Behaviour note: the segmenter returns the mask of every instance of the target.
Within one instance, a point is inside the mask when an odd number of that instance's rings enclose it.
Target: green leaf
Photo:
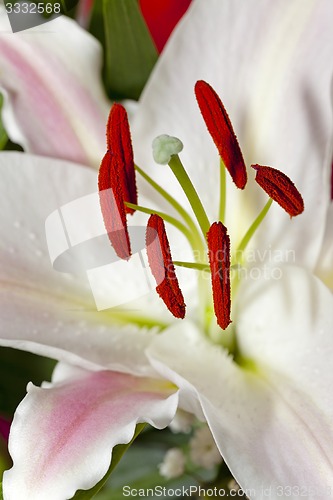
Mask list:
[[[96,500],[125,500],[124,490],[125,486],[128,492],[130,488],[137,491],[150,489],[153,490],[157,487],[162,488],[164,487],[169,490],[198,484],[194,478],[184,475],[178,478],[169,480],[161,476],[159,472],[158,465],[163,461],[166,451],[170,447],[160,443],[155,438],[155,442],[146,440],[142,433],[137,441],[128,451],[117,469],[112,476],[111,480],[103,490],[96,496]],[[155,500],[156,495],[149,495],[149,500]],[[163,434],[165,431],[158,431]],[[137,494],[138,498],[141,495]]]
[[[55,363],[53,360],[35,355],[34,354],[5,347],[0,347],[0,412],[9,417],[13,415],[18,405],[25,396],[27,383],[31,381],[36,385],[40,385],[43,380],[50,380]]]
[[[94,487],[89,490],[78,490],[72,499],[73,500],[87,500],[93,498],[103,486],[121,459],[124,454],[144,428],[146,424],[138,424],[135,431],[134,435],[132,439],[128,444],[120,445],[116,446],[113,451],[112,457],[112,461],[109,469],[106,474]]]
[[[92,35],[99,40],[104,49],[105,45],[105,31],[104,27],[103,4],[103,0],[94,0],[91,12],[91,16],[90,21],[89,30]],[[106,57],[106,50],[104,50],[104,57]]]
[[[6,132],[2,124],[2,120],[0,118],[0,150],[4,149],[8,139]],[[0,116],[1,114],[3,103],[3,97],[0,93]]]
[[[103,0],[103,9],[106,44],[106,65],[105,69],[106,73],[106,83],[110,96],[118,99],[123,98],[127,98],[138,99],[158,57],[157,51],[139,8],[138,0]]]

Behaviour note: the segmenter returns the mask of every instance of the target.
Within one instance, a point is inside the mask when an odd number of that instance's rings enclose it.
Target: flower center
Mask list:
[[[186,310],[185,301],[176,276],[175,266],[190,268],[198,272],[198,289],[202,313],[202,326],[209,336],[213,314],[221,334],[221,342],[232,351],[234,342],[230,300],[234,300],[239,281],[239,272],[231,278],[231,271],[244,265],[244,251],[266,215],[274,199],[291,217],[301,214],[304,209],[303,199],[291,180],[283,173],[271,167],[252,165],[256,172],[256,182],[269,196],[268,201],[244,235],[236,251],[230,252],[230,240],[227,228],[223,225],[226,203],[226,192],[225,171],[228,171],[237,188],[244,190],[247,182],[247,174],[243,156],[230,120],[220,98],[210,85],[203,81],[198,81],[195,86],[195,93],[201,113],[220,156],[220,193],[219,220],[211,223],[198,194],[179,156],[183,147],[179,139],[165,135],[157,137],[153,143],[153,155],[156,163],[168,165],[181,187],[191,207],[193,214],[189,213],[175,198],[134,163],[131,138],[126,111],[119,103],[112,107],[107,127],[107,140],[108,150],[102,161],[99,176],[99,189],[102,214],[111,243],[120,259],[130,259],[131,249],[127,225],[126,214],[133,214],[136,210],[150,215],[147,227],[146,244],[149,265],[156,282],[156,291],[175,318],[184,319]],[[178,217],[138,205],[135,172],[139,174],[148,184],[176,210]],[[193,262],[173,261],[164,222],[173,225],[186,237],[193,251]],[[207,280],[202,279],[206,272],[211,274],[211,293],[207,295]],[[112,199],[102,194],[107,190],[113,193]]]

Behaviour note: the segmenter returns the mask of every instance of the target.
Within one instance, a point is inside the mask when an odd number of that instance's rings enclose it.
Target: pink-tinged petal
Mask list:
[[[116,298],[121,288],[125,294],[124,283],[129,283],[131,293],[142,286],[141,276],[118,267],[116,262],[103,258],[102,264],[111,265],[112,280],[109,273],[104,282],[105,270],[103,266],[96,268],[103,270],[94,278],[94,288],[88,280],[87,271],[91,269],[91,261],[100,266],[101,253],[111,248],[106,233],[104,242],[88,246],[85,253],[65,238],[63,229],[67,228],[67,237],[72,235],[71,229],[83,228],[85,237],[90,242],[91,229],[96,229],[98,220],[105,233],[97,190],[97,171],[66,162],[19,153],[0,153],[0,210],[1,216],[0,243],[0,344],[31,351],[85,367],[97,366],[146,375],[153,373],[143,351],[152,339],[155,332],[150,327],[160,323],[168,314],[156,295],[153,285],[150,294],[145,292],[139,307],[135,301],[107,310],[98,311],[94,299],[97,288],[101,286],[109,300]],[[62,214],[64,224],[52,227],[48,233],[58,245],[64,239],[64,252],[59,262],[66,267],[52,266],[45,235],[45,222],[52,213]],[[86,199],[90,194],[95,192],[96,220],[89,211],[89,217],[84,217],[88,210],[78,210],[71,220],[70,203]],[[145,227],[141,220],[142,232],[142,253],[145,254]],[[80,263],[81,269],[72,267]],[[84,209],[85,205],[81,203],[78,208]],[[86,254],[93,260],[85,260]]]
[[[13,421],[9,444],[9,448],[14,464],[13,468],[4,474],[3,488],[5,500],[16,500],[20,498],[30,498],[36,500],[62,500],[73,497],[77,489],[89,489],[105,475],[110,464],[112,448],[118,444],[128,443],[133,436],[136,424],[142,422],[147,422],[158,428],[163,428],[169,424],[175,414],[178,401],[177,389],[170,383],[160,380],[141,378],[109,371],[82,372],[71,380],[43,388],[38,388],[30,384],[27,395],[18,408]]]
[[[164,378],[168,378],[179,387],[180,407],[196,413],[199,417],[201,411],[210,428],[221,453],[236,479],[248,496],[260,500],[287,497],[288,487],[303,488],[310,500],[324,500],[329,498],[328,492],[333,486],[333,428],[331,387],[333,382],[331,366],[331,335],[333,326],[332,309],[332,296],[325,287],[320,286],[318,317],[309,324],[304,320],[298,329],[296,319],[288,306],[294,302],[285,296],[285,308],[293,318],[291,325],[283,321],[280,307],[272,318],[272,297],[260,301],[259,291],[248,300],[249,306],[256,304],[256,317],[249,317],[241,323],[242,339],[247,339],[247,330],[262,332],[259,338],[252,334],[246,346],[252,355],[247,366],[237,365],[224,349],[207,341],[195,325],[185,321],[160,335],[147,351],[151,362]],[[312,334],[313,342],[305,344],[301,329],[306,337]],[[271,324],[276,320],[276,335],[270,336]],[[264,310],[265,316],[263,324],[260,316]],[[266,349],[261,353],[263,343]],[[246,355],[241,346],[241,354]],[[278,358],[275,363],[275,350]],[[296,326],[296,337],[293,341]]]
[[[6,98],[3,114],[3,121],[10,138],[15,142],[21,144],[26,151],[37,154],[69,160],[98,168],[105,146],[105,125],[110,105],[105,96],[101,80],[101,49],[97,41],[69,18],[62,16],[53,21],[19,33],[11,33],[8,29],[8,21],[5,11],[1,7],[0,14],[0,88]]]

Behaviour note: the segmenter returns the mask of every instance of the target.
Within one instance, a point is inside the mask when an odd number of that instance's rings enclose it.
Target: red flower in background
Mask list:
[[[175,26],[187,10],[192,0],[140,0],[140,7],[150,32],[155,42],[158,51],[161,52]]]
[[[8,440],[9,433],[10,427],[10,422],[6,419],[4,417],[0,416],[0,441],[1,439],[1,438],[6,441]]]
[[[161,52],[174,28],[189,7],[191,0],[141,0],[139,2],[142,13],[152,37],[159,52]],[[94,1],[95,0],[80,0],[78,4],[78,9],[76,14],[78,23],[87,30]]]

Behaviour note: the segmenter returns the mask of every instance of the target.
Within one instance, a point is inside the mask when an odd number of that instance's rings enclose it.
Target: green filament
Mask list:
[[[169,161],[169,165],[172,171],[177,179],[185,194],[190,204],[198,222],[203,234],[204,238],[206,238],[206,235],[210,227],[210,223],[200,199],[185,169],[182,164],[180,159],[178,155],[173,155]]]
[[[237,249],[235,263],[241,263],[243,259],[243,254],[248,244],[258,228],[268,212],[272,204],[273,200],[270,198],[260,213],[254,221],[242,239]]]
[[[180,267],[188,268],[206,272],[210,273],[210,268],[207,264],[195,262],[174,261],[173,261],[173,264]]]
[[[193,220],[186,210],[177,202],[177,200],[166,191],[137,165],[135,165],[135,170],[155,189],[174,209],[181,215],[184,220],[192,230],[197,229]]]

